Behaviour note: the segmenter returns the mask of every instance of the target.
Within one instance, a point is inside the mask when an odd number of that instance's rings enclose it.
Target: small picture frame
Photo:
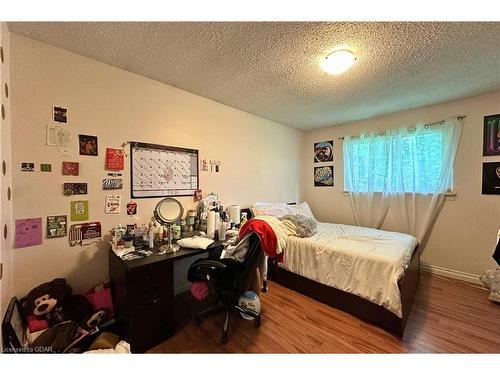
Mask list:
[[[53,120],[56,122],[63,123],[67,123],[67,112],[68,112],[67,108],[66,108],[59,106],[53,106]]]
[[[487,156],[500,155],[500,114],[496,114],[494,115],[484,116],[483,144],[483,156]]]

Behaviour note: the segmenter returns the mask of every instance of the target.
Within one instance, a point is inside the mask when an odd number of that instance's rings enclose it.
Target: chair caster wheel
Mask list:
[[[195,323],[197,326],[201,325],[202,321],[202,318],[200,317],[196,317],[195,319]]]
[[[260,327],[261,325],[261,320],[260,318],[256,318],[254,324],[255,327]]]
[[[226,344],[228,340],[227,334],[223,334],[221,337],[221,340],[220,340],[222,344]]]

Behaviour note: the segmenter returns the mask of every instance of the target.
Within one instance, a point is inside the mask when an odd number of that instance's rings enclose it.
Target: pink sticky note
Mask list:
[[[19,219],[15,221],[15,247],[19,248],[37,245],[42,243],[42,218],[31,218],[29,219]]]

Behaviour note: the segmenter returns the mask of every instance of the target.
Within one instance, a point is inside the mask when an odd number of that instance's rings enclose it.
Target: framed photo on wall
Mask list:
[[[334,171],[333,166],[320,166],[318,167],[314,167],[314,186],[317,187],[326,186],[333,187],[334,185]]]
[[[489,162],[487,163],[483,163],[482,188],[482,194],[489,194],[500,195],[500,162]]]
[[[326,141],[322,142],[314,143],[314,162],[329,162],[333,161],[333,141]]]
[[[483,156],[500,155],[500,114],[495,114],[497,115],[484,116],[483,146]]]

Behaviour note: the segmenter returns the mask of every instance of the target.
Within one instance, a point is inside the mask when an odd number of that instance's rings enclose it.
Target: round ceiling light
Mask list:
[[[324,71],[330,74],[339,74],[344,72],[352,66],[356,60],[356,56],[352,52],[348,50],[338,50],[333,52],[327,56],[322,60],[321,66]]]

